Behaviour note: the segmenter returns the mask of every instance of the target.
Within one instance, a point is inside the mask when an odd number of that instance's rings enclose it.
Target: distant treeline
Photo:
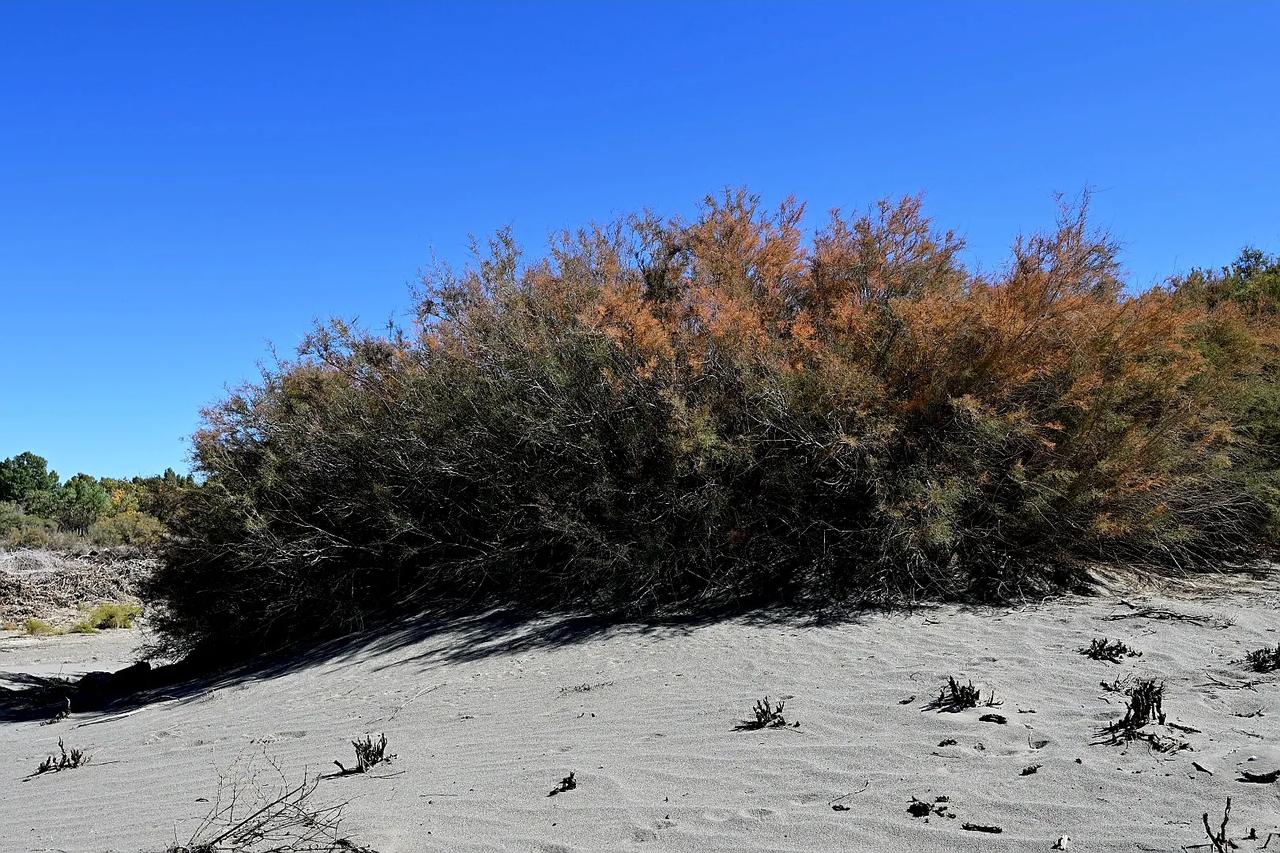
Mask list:
[[[644,215],[562,235],[544,257],[525,258],[508,232],[499,233],[466,271],[436,270],[424,278],[413,327],[370,335],[338,321],[316,329],[295,361],[279,364],[211,410],[193,443],[202,482],[155,587],[169,608],[160,626],[176,649],[273,647],[370,625],[404,609],[497,602],[630,613],[679,608],[939,597],[985,599],[1044,593],[1074,585],[1092,561],[1126,561],[1175,573],[1259,555],[1280,533],[1280,261],[1250,248],[1226,268],[1196,271],[1138,295],[1126,289],[1113,240],[1088,228],[1082,207],[1065,209],[1056,228],[1018,240],[1001,273],[975,273],[961,263],[962,240],[930,223],[916,198],[883,203],[862,217],[835,213],[813,239],[805,239],[799,203],[767,211],[749,193],[733,192],[707,200],[693,223]]]
[[[0,461],[0,543],[12,547],[82,548],[90,545],[105,547],[127,545],[151,551],[163,545],[169,526],[177,516],[185,496],[196,487],[194,478],[168,469],[161,475],[128,479],[96,478],[82,472],[62,482],[57,472],[50,470],[45,459],[29,451]]]

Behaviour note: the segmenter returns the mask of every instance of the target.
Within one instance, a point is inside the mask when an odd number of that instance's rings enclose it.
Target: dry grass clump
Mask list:
[[[433,269],[424,279],[412,326],[372,335],[338,321],[317,329],[298,354],[209,410],[193,445],[204,484],[188,505],[153,593],[167,605],[159,626],[175,650],[253,651],[376,624],[386,610],[463,600],[644,612],[675,604],[712,607],[862,598],[994,598],[1050,590],[1073,581],[1084,560],[1134,560],[1177,573],[1261,542],[1267,522],[1266,483],[1246,488],[1237,477],[1262,440],[1238,440],[1243,372],[1261,370],[1263,321],[1231,320],[1194,290],[1127,293],[1112,240],[1089,229],[1083,209],[1065,209],[1055,228],[1017,241],[1006,269],[990,275],[965,269],[957,235],[933,226],[916,198],[881,203],[863,216],[836,213],[808,240],[803,205],[791,200],[771,211],[745,191],[708,198],[693,222],[646,215],[563,235],[544,257],[525,257],[508,231],[498,234],[471,269]]]
[[[133,627],[134,620],[142,615],[142,607],[136,604],[119,602],[109,602],[96,605],[85,618],[73,626],[72,630],[86,630],[91,631],[107,629],[128,629]]]
[[[22,623],[24,632],[32,636],[54,636],[66,633],[65,629],[60,628],[45,620],[33,617],[29,617]]]
[[[24,630],[31,636],[57,636],[69,633],[78,633],[87,634],[106,629],[124,629],[133,628],[134,620],[142,614],[142,606],[132,603],[110,602],[97,605],[87,612],[84,617],[68,627],[57,626],[46,620],[34,617],[27,618],[23,623]]]

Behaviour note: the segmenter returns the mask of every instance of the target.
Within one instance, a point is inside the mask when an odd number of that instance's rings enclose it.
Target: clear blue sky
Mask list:
[[[1051,223],[1054,192],[1095,188],[1095,218],[1122,239],[1134,287],[1144,287],[1192,266],[1225,264],[1245,242],[1280,251],[1280,3],[902,4],[553,3],[549,4],[0,2],[0,458],[31,448],[62,472],[126,475],[187,467],[185,437],[197,426],[199,409],[253,376],[271,341],[288,353],[317,317],[354,315],[373,325],[407,308],[406,286],[431,257],[462,261],[468,233],[485,234],[508,222],[531,250],[553,230],[650,206],[663,213],[689,212],[699,197],[729,185],[747,185],[772,202],[794,192],[817,214],[833,206],[859,209],[877,198],[923,191],[936,218],[967,236],[973,263],[998,267],[1014,234]]]

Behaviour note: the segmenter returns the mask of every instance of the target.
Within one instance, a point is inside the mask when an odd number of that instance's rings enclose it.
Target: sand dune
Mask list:
[[[1168,850],[1205,842],[1201,812],[1218,822],[1227,796],[1233,799],[1231,832],[1238,840],[1255,827],[1258,839],[1238,843],[1256,850],[1280,827],[1280,785],[1239,782],[1240,772],[1280,769],[1280,677],[1252,674],[1238,662],[1247,650],[1279,643],[1276,581],[1253,579],[1148,593],[1065,599],[1017,608],[975,609],[947,606],[817,625],[791,619],[740,619],[704,625],[600,627],[583,620],[461,620],[431,633],[411,626],[376,642],[234,679],[161,691],[149,704],[123,706],[43,725],[38,719],[0,723],[0,848],[16,851],[156,851],[187,837],[208,808],[220,776],[270,780],[272,761],[289,774],[332,771],[334,758],[350,763],[352,736],[385,731],[396,758],[365,775],[325,779],[314,796],[326,802],[351,801],[344,826],[354,839],[383,853],[402,851],[980,851],[1048,850],[1065,834],[1076,851]],[[7,635],[0,642],[0,673],[69,673],[126,664],[137,633],[34,640]],[[1124,697],[1100,684],[1142,675],[1165,679],[1168,726],[1152,728],[1191,747],[1163,754],[1144,743],[1097,743],[1101,729],[1124,714]],[[946,714],[925,708],[950,674],[995,692],[1003,704]],[[93,755],[84,768],[27,778],[60,737]],[[765,695],[785,701],[786,728],[736,732],[734,725]],[[1090,660],[1077,650],[1102,635],[1122,639],[1143,654],[1116,664]],[[915,818],[907,809],[914,797],[944,813]],[[578,786],[552,798],[547,792],[572,771]],[[963,828],[965,824],[1000,827],[998,834]],[[1006,723],[979,721],[994,712]]]

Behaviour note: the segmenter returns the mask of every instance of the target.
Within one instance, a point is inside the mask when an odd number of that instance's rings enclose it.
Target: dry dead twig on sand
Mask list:
[[[328,805],[316,805],[312,799],[321,777],[304,774],[300,782],[289,783],[280,768],[272,763],[280,777],[279,789],[263,804],[259,796],[246,805],[246,780],[229,781],[221,777],[212,807],[185,844],[174,843],[165,853],[376,853],[372,849],[356,844],[340,832],[342,814],[349,801]]]
[[[1101,618],[1112,621],[1135,618],[1143,618],[1159,620],[1183,621],[1198,625],[1219,628],[1227,628],[1234,625],[1234,619],[1203,616],[1179,612],[1157,607],[1136,607],[1128,605],[1135,608],[1130,612],[1121,612],[1108,615]]]
[[[1182,847],[1183,850],[1191,850],[1208,848],[1214,853],[1226,853],[1239,847],[1236,843],[1228,837],[1227,831],[1231,810],[1232,800],[1228,796],[1220,825],[1216,833],[1212,828],[1209,821],[1209,812],[1204,812],[1202,816],[1202,823],[1210,841],[1206,844],[1200,844]]]

